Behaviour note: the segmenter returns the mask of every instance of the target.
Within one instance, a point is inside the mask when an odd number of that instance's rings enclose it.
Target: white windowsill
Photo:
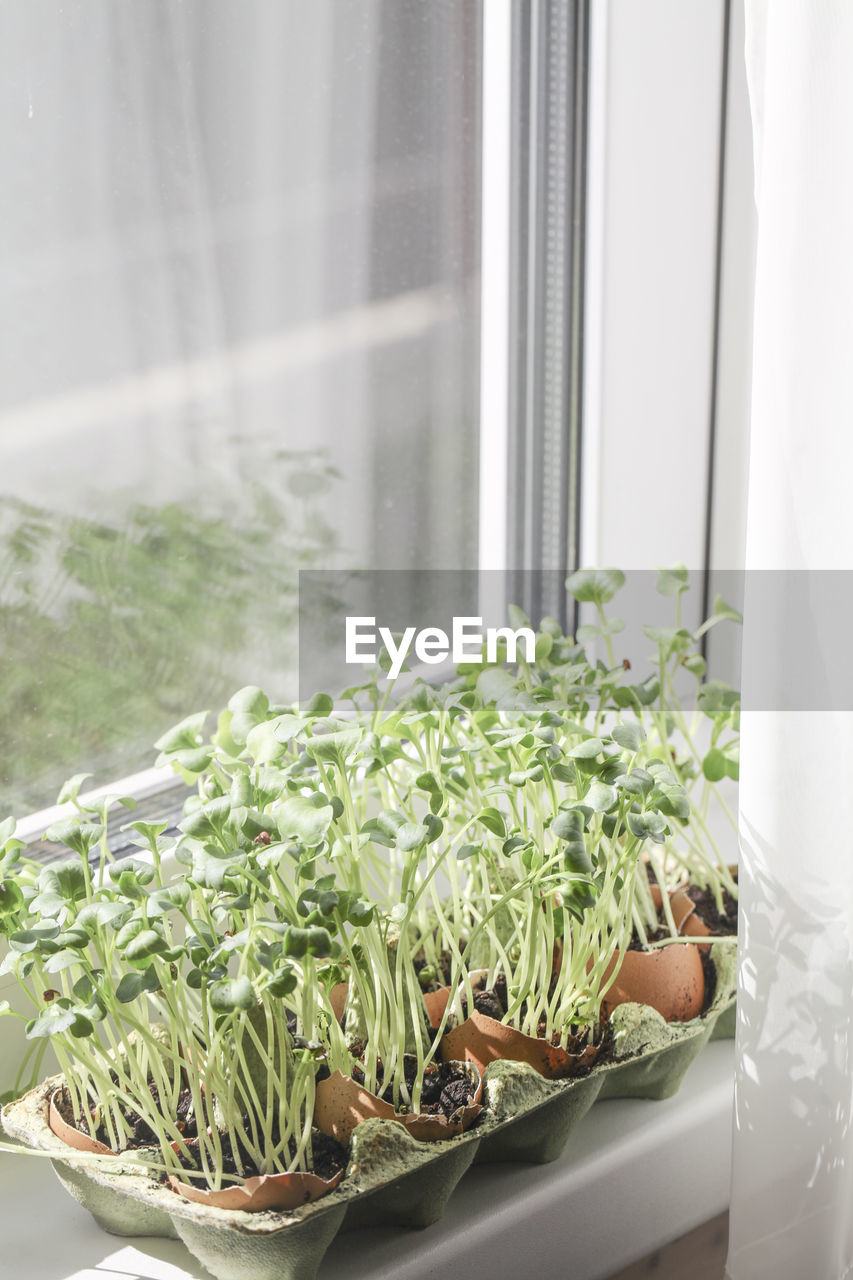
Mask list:
[[[691,1067],[677,1096],[662,1102],[627,1100],[597,1103],[580,1124],[560,1159],[548,1166],[494,1165],[470,1169],[454,1193],[443,1220],[422,1232],[385,1228],[345,1234],[334,1242],[320,1269],[319,1280],[399,1280],[422,1280],[447,1275],[464,1275],[469,1280],[532,1274],[572,1275],[573,1280],[600,1280],[721,1212],[729,1203],[734,1045],[730,1040],[709,1044]],[[28,1280],[207,1280],[207,1275],[179,1243],[160,1239],[125,1240],[106,1235],[62,1189],[46,1161],[0,1155],[0,1235],[4,1265]]]

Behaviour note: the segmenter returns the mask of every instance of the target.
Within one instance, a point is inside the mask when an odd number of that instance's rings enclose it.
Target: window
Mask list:
[[[243,682],[263,683],[282,699],[295,696],[296,575],[299,567],[474,567],[477,563],[479,390],[481,5],[474,0],[301,0],[114,5],[108,0],[43,0],[4,7],[0,20],[0,170],[3,174],[0,315],[0,693],[6,727],[2,769],[4,811],[25,812],[52,802],[64,777],[85,768],[105,782],[151,762],[151,741],[190,709],[219,705]]]

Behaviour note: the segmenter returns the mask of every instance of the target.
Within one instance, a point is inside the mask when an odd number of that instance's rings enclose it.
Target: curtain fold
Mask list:
[[[843,673],[834,651],[835,637],[815,613],[793,613],[789,598],[821,599],[831,569],[837,626],[850,635],[853,546],[850,511],[853,454],[853,5],[847,0],[747,0],[746,52],[754,130],[758,225],[745,607],[741,788],[741,954],[730,1242],[727,1276],[733,1280],[837,1280],[853,1270],[853,742],[853,710],[840,693]],[[779,673],[773,699],[767,699],[766,656],[772,652]],[[814,697],[814,670],[828,696]],[[753,694],[762,681],[761,710]],[[769,592],[765,570],[776,570]]]

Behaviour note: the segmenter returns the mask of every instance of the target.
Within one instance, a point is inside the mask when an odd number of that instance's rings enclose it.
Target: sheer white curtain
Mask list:
[[[330,404],[328,358],[335,336],[320,328],[329,317],[370,299],[376,174],[375,151],[381,0],[306,5],[153,0],[147,5],[121,5],[102,0],[32,0],[0,9],[0,211],[4,230],[0,246],[0,488],[60,509],[90,510],[96,488],[123,487],[156,499],[197,495],[205,476],[227,475],[275,443],[291,448],[336,438],[326,425],[339,420],[340,404]],[[364,369],[346,370],[351,424],[366,419]]]
[[[741,818],[742,950],[729,1277],[738,1280],[836,1280],[853,1269],[853,724],[846,700],[831,697],[839,674],[831,667],[833,635],[787,609],[783,577],[768,596],[757,571],[853,570],[851,503],[853,452],[853,6],[848,0],[747,0],[747,62],[754,124],[758,229],[743,698],[748,708],[766,654],[779,658],[775,703],[764,687],[759,709],[745,711],[742,729]],[[822,668],[827,696],[815,700],[807,675]],[[773,607],[749,611],[758,594]],[[810,578],[805,595],[818,590],[817,576]],[[845,590],[848,577],[839,574],[836,590]],[[850,608],[841,613],[849,636]]]

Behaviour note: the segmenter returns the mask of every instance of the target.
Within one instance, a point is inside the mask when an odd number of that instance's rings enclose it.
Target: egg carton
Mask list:
[[[476,1128],[439,1143],[418,1143],[394,1120],[366,1119],[353,1133],[346,1177],[331,1194],[291,1211],[227,1211],[185,1201],[166,1186],[116,1159],[109,1171],[62,1158],[68,1149],[47,1126],[48,1099],[62,1079],[55,1076],[2,1110],[5,1133],[25,1145],[50,1152],[54,1169],[63,1185],[106,1231],[121,1236],[156,1236],[180,1239],[200,1263],[218,1280],[314,1280],[324,1254],[339,1231],[378,1225],[423,1228],[440,1219],[457,1184],[471,1165],[493,1162],[547,1163],[559,1157],[576,1126],[596,1101],[612,1098],[667,1098],[677,1091],[689,1066],[709,1040],[731,1032],[736,981],[736,956],[728,949],[713,957],[717,975],[715,998],[707,1011],[687,1024],[667,1023],[648,1006],[625,1003],[612,1012],[613,1054],[583,1077],[558,1081],[544,1079],[525,1063],[495,1061],[486,1068],[483,1095],[486,1106]]]

